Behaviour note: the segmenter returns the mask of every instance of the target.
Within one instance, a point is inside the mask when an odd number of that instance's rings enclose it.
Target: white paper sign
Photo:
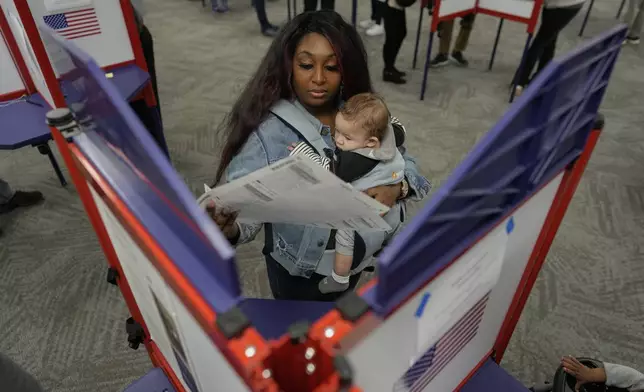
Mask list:
[[[37,89],[50,106],[54,107],[53,99],[45,81],[45,79],[35,55],[35,54],[26,34],[24,27],[20,19],[12,12],[8,12],[9,16],[9,20],[16,40],[18,44],[32,79]]]
[[[381,216],[388,211],[387,207],[354,188],[308,158],[296,155],[289,157],[222,186],[208,191],[198,199],[198,203],[203,207],[211,200],[218,206],[239,212],[238,220],[245,221],[302,224],[328,228],[368,231],[387,231],[391,229]]]
[[[92,0],[44,0],[45,5],[47,12],[53,12],[65,10],[70,10],[76,8],[86,7],[92,5]]]
[[[442,272],[430,286],[430,295],[422,313],[418,318],[418,354],[423,353],[451,328],[456,323],[478,302],[491,291],[498,281],[502,268],[508,236],[505,229],[505,225],[501,224],[460,258],[446,270]]]

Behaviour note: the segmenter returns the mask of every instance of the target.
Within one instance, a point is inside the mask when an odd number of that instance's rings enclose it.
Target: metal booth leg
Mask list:
[[[594,0],[591,0],[588,7],[586,14],[582,23],[582,25],[579,34],[580,38],[582,36],[584,32],[591,12],[594,4]]]
[[[502,29],[504,23],[504,19],[502,17],[499,22],[499,23],[495,40],[494,44],[493,49],[489,63],[488,70],[492,70],[499,41]]]
[[[415,43],[413,60],[412,64],[412,68],[416,70],[418,51],[422,25],[424,12],[424,8],[421,0],[420,9],[420,13],[419,17]]]
[[[616,19],[619,19],[620,17],[626,2],[626,0],[622,0],[620,6],[616,15]]]
[[[55,157],[52,152],[50,147],[48,143],[46,143],[37,146],[39,152],[43,155],[47,155],[54,170],[62,186],[64,187],[68,184],[59,166]]]
[[[424,100],[427,84],[428,72],[430,67],[431,57],[431,51],[435,32],[431,31],[428,42],[426,57],[425,65],[422,84],[421,89],[420,100]]]

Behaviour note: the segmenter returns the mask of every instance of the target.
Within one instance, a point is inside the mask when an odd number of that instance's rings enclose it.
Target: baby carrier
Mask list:
[[[271,109],[271,113],[279,120],[296,134],[319,155],[329,157],[333,156],[335,152],[329,148],[318,132],[314,128],[312,124],[295,104],[285,100],[281,100]],[[382,238],[385,234],[376,232],[355,232],[355,244],[353,262],[350,270],[373,270],[368,266],[369,258],[364,256],[369,255],[376,256],[383,247]],[[405,133],[404,128],[396,121],[392,121],[392,127],[396,145],[403,154],[403,145],[405,138]],[[336,230],[332,230],[329,239],[327,249],[335,249],[335,236]],[[404,221],[404,209],[401,209],[399,222]],[[367,167],[363,166],[361,172],[368,172]]]

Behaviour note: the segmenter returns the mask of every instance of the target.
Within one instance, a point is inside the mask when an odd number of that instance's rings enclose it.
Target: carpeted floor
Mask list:
[[[644,368],[644,311],[644,248],[641,244],[644,233],[644,146],[642,98],[644,65],[642,49],[625,47],[602,109],[607,119],[606,129],[561,229],[502,365],[527,384],[549,378],[562,354],[582,354]],[[46,159],[30,148],[14,152],[0,154],[0,175],[17,187],[43,190],[48,200],[42,206],[1,216],[0,226],[6,233],[0,240],[0,351],[12,357],[39,378],[48,391],[118,391],[151,368],[146,352],[128,349],[123,324],[128,315],[118,290],[105,282],[106,263],[74,190],[61,188]],[[226,15],[213,15],[196,0],[147,0],[146,22],[154,35],[165,130],[174,164],[195,192],[213,177],[218,156],[213,131],[267,48],[270,40],[260,36],[256,18],[248,0],[231,0],[232,11]],[[486,69],[498,21],[490,17],[478,17],[468,54],[471,61],[470,69],[447,68],[431,72],[426,101],[417,100],[422,72],[410,70],[417,17],[415,10],[408,14],[409,35],[399,59],[399,68],[411,72],[408,86],[393,86],[380,83],[382,37],[365,37],[376,87],[385,96],[393,112],[409,127],[409,149],[416,156],[424,174],[438,185],[507,108],[507,83],[519,60],[525,36],[523,27],[507,22],[493,72]],[[249,296],[268,296],[268,289],[257,243],[239,250],[238,258],[245,291]],[[619,0],[597,2],[586,33],[587,37],[612,26]],[[580,42],[577,34],[582,18],[580,14],[563,35],[558,49],[563,52]],[[285,20],[285,0],[268,3],[269,18],[276,24]],[[350,1],[338,0],[338,10],[349,18]],[[369,1],[360,0],[359,18],[369,16]],[[428,34],[424,28],[423,47]]]

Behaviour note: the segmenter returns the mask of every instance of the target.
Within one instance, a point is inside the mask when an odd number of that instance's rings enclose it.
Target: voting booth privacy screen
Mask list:
[[[124,274],[118,286],[134,298],[129,309],[138,308],[145,333],[145,344],[155,364],[163,369],[178,391],[237,391],[241,390],[284,391],[336,391],[342,388],[353,391],[449,391],[466,385],[470,376],[495,353],[499,359],[545,256],[598,136],[595,124],[599,107],[626,31],[620,27],[601,35],[551,63],[489,132],[482,138],[423,209],[378,257],[379,277],[357,293],[349,293],[335,304],[326,304],[309,324],[293,324],[298,318],[309,319],[311,310],[281,301],[241,299],[234,252],[127,105],[107,81],[97,63],[77,47],[44,29],[66,58],[58,72],[75,90],[65,98],[79,126],[72,150],[85,177]]]

